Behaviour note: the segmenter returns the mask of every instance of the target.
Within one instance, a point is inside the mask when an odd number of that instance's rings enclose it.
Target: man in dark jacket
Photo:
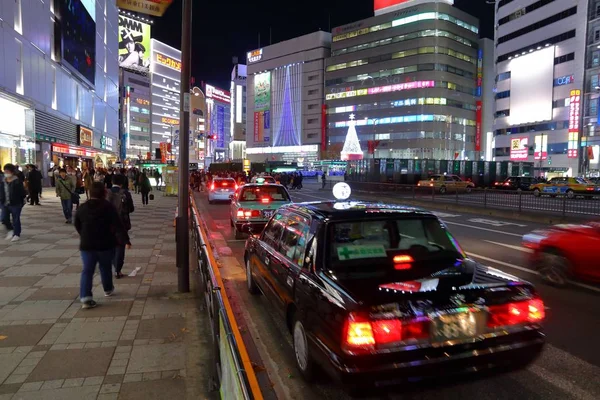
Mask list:
[[[128,231],[131,229],[130,213],[134,212],[135,208],[131,194],[128,190],[128,178],[124,175],[115,175],[113,183],[114,185],[110,190],[108,199],[116,209],[125,230]],[[118,280],[123,277],[122,270],[124,264],[125,252],[126,248],[131,246],[130,242],[116,244],[115,255],[113,262],[115,272],[115,276]]]
[[[35,165],[32,164],[28,165],[27,183],[29,194],[30,201],[30,205],[40,205],[39,201],[42,190],[42,175]]]
[[[2,212],[1,220],[8,230],[6,240],[10,240],[13,242],[20,240],[21,232],[21,224],[20,217],[26,195],[23,183],[17,176],[17,168],[12,164],[6,164],[4,167],[4,178],[0,180],[0,201]],[[12,224],[10,220],[12,216]]]
[[[104,292],[106,297],[113,296],[114,288],[112,276],[112,265],[116,246],[122,243],[129,243],[129,237],[114,207],[106,198],[106,190],[103,182],[94,182],[90,191],[90,200],[81,205],[75,216],[75,227],[80,236],[80,249],[83,265],[80,287],[80,299],[83,309],[93,308],[97,306],[92,294],[93,278],[95,272],[96,264],[99,264],[100,274]]]

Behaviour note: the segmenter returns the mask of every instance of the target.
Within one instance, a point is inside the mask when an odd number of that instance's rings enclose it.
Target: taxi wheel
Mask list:
[[[293,336],[294,354],[295,352],[296,365],[304,379],[309,382],[314,379],[314,365],[310,355],[305,329],[301,321],[296,318],[294,322]]]
[[[252,277],[251,265],[250,260],[246,260],[246,269],[247,285],[249,293],[253,295],[257,295],[260,294],[259,288],[257,286]]]
[[[571,199],[575,198],[575,194],[573,190],[570,189],[566,191],[567,198]]]
[[[534,189],[533,193],[535,197],[539,197],[541,196],[541,192],[540,190],[536,188],[537,189]]]
[[[550,249],[543,251],[539,264],[539,272],[545,282],[552,286],[560,287],[564,287],[568,285],[569,261],[557,250]]]
[[[444,186],[440,187],[439,192],[441,194],[447,193],[446,192],[446,188],[447,187]]]
[[[469,185],[466,189],[466,193],[471,193],[473,188],[470,186]]]

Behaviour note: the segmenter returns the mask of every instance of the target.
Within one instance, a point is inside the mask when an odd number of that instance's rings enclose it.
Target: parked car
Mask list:
[[[422,180],[418,182],[417,186],[422,187],[433,187],[435,191],[439,192],[441,194],[448,192],[464,191],[470,193],[475,186],[474,182],[466,181],[462,180],[459,176],[455,175],[445,175],[437,174],[432,176],[427,180]]]
[[[569,278],[577,278],[594,281],[600,281],[600,263],[598,257],[598,249],[600,249],[600,222],[593,222],[586,224],[574,224],[556,225],[544,230],[537,230],[523,237],[523,245],[533,251],[530,257],[532,263],[540,273],[543,279],[550,284],[557,286],[567,286]]]
[[[230,201],[230,196],[234,194],[238,187],[236,181],[232,178],[214,178],[210,183],[208,193],[208,198],[210,205],[217,201]]]
[[[248,289],[251,294],[263,294],[275,307],[279,316],[287,325],[292,336],[297,367],[304,378],[310,381],[317,365],[342,383],[351,387],[388,384],[443,375],[449,371],[457,373],[492,369],[509,365],[523,367],[533,361],[543,348],[544,338],[541,324],[544,318],[544,305],[532,284],[496,269],[481,265],[468,258],[442,222],[430,212],[403,206],[344,201],[296,204],[281,207],[270,220],[260,235],[253,235],[247,240],[244,255]]]
[[[512,176],[507,178],[502,182],[495,182],[494,187],[495,189],[504,190],[523,191],[527,191],[531,190],[531,186],[539,182],[537,180],[535,177],[527,176]]]

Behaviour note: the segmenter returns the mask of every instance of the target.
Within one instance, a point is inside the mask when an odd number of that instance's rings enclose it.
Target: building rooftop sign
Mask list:
[[[257,62],[261,60],[262,58],[263,50],[262,48],[260,49],[254,50],[247,53],[247,62],[248,64]]]
[[[452,0],[374,0],[374,12],[376,16],[379,15],[398,10],[403,8],[425,3],[442,2],[453,5],[454,1]]]
[[[227,103],[231,103],[231,95],[229,91],[226,91],[207,84],[206,87],[206,98],[210,98],[219,101]]]

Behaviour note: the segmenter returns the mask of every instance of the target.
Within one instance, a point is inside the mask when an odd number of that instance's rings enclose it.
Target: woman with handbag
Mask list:
[[[149,192],[152,191],[152,186],[146,172],[144,172],[140,177],[140,190],[142,197],[142,202],[144,206],[148,204],[149,196]]]
[[[72,215],[73,201],[76,197],[78,204],[79,195],[75,193],[75,181],[67,176],[67,172],[63,167],[59,172],[59,176],[56,183],[56,194],[61,200],[62,207],[66,222],[68,224],[72,223]]]

